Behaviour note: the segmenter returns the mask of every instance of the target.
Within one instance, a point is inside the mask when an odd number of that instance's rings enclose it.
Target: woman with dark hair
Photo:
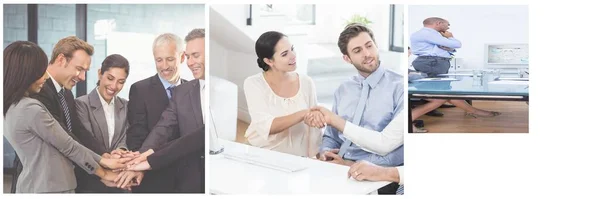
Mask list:
[[[31,193],[54,192],[73,193],[77,185],[73,167],[73,162],[89,173],[100,177],[102,181],[108,183],[116,178],[117,174],[109,170],[105,170],[102,166],[112,169],[124,168],[123,162],[128,159],[111,159],[103,158],[81,145],[69,136],[41,102],[29,97],[32,93],[38,93],[48,77],[46,71],[48,64],[48,58],[41,48],[32,42],[24,41],[17,41],[7,46],[4,50],[4,135],[15,150],[23,165],[23,169],[17,180],[16,193]]]
[[[126,144],[126,132],[128,127],[127,116],[127,105],[128,101],[117,96],[123,87],[128,76],[130,67],[127,59],[117,53],[106,57],[102,63],[101,67],[98,71],[98,80],[97,87],[88,94],[79,97],[75,100],[78,116],[85,129],[92,134],[96,142],[103,146],[104,156],[110,157],[109,153],[112,154],[123,154],[128,152],[128,148]],[[87,176],[87,178],[80,180],[77,189],[77,193],[116,193],[123,192],[123,190],[115,187],[109,187],[101,183],[93,176]],[[136,173],[141,175],[141,171]]]
[[[319,129],[310,127],[303,122],[310,113],[310,108],[317,105],[315,85],[310,77],[294,72],[296,68],[296,54],[293,46],[289,41],[286,35],[273,31],[262,33],[256,42],[255,49],[258,57],[257,64],[264,72],[248,77],[244,82],[244,89],[251,121],[245,135],[251,145],[281,152],[307,157],[315,157],[321,142],[322,133]],[[319,124],[325,124],[323,119]]]

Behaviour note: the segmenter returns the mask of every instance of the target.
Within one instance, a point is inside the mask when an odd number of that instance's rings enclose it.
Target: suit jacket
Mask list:
[[[87,95],[81,96],[76,99],[76,105],[78,116],[84,128],[89,132],[91,132],[96,142],[102,146],[103,153],[109,153],[114,150],[121,148],[127,149],[126,142],[126,130],[128,127],[128,123],[126,118],[127,114],[127,100],[117,97],[114,98],[115,117],[113,118],[115,121],[115,128],[112,140],[109,140],[108,131],[108,126],[101,100],[103,100],[96,89],[94,89]],[[97,176],[88,175],[81,178],[83,178],[78,185],[77,192],[91,192],[95,193],[110,192],[123,192],[121,189],[108,187],[103,184]]]
[[[205,161],[204,154],[205,146],[203,117],[201,107],[199,82],[195,80],[176,87],[168,107],[163,113],[161,119],[152,131],[142,146],[139,152],[143,152],[149,149],[154,149],[157,151],[147,158],[148,162],[153,169],[160,169],[172,163],[176,162],[178,167],[176,175],[175,186],[178,192],[200,193],[204,193],[205,177]],[[169,138],[174,135],[177,135],[176,139],[169,142]]]
[[[23,193],[62,192],[75,189],[77,185],[75,175],[73,169],[73,161],[80,167],[85,169],[86,174],[93,174],[99,166],[100,156],[75,141],[53,117],[42,103],[35,99],[25,97],[20,101],[9,109],[4,120],[4,134],[19,156],[23,166],[22,172],[18,177],[16,188],[16,192]]]
[[[127,117],[130,126],[127,131],[126,140],[129,150],[138,151],[148,136],[150,132],[158,122],[163,112],[169,104],[169,99],[165,89],[157,74],[153,76],[137,82],[130,87],[129,100],[127,111]],[[143,182],[140,186],[133,188],[133,192],[154,193],[174,192],[174,177],[176,170],[172,167],[160,170],[155,170],[146,172]],[[175,135],[168,139],[170,140],[174,139]],[[181,82],[187,82],[185,79]]]
[[[45,83],[40,92],[35,94],[31,94],[31,98],[37,99],[39,101],[46,107],[49,112],[62,127],[67,134],[77,141],[98,154],[101,154],[103,146],[97,143],[92,135],[83,128],[77,116],[76,108],[73,94],[69,91],[65,92],[65,99],[70,112],[71,123],[72,127],[72,132],[68,131],[65,114],[64,115],[57,92],[59,88],[55,88],[51,78],[48,78]],[[16,186],[18,177],[22,169],[22,165],[18,156],[15,158],[15,165],[16,169],[12,184],[15,188]],[[78,167],[77,166],[76,172],[83,175],[87,175],[85,171]]]

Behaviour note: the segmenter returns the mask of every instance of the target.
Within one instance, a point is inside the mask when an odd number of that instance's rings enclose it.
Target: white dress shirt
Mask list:
[[[315,157],[321,144],[322,137],[322,133],[320,129],[310,127],[302,122],[300,122],[277,134],[270,134],[271,126],[275,118],[289,115],[299,111],[304,110],[317,105],[316,90],[313,82],[311,78],[305,75],[299,74],[299,83],[300,87],[296,95],[290,98],[286,98],[276,95],[272,90],[265,79],[263,73],[261,73],[248,77],[244,82],[244,90],[248,106],[249,113],[251,117],[251,121],[245,135],[251,145],[272,150],[299,156],[310,157]]]
[[[206,126],[206,119],[207,115],[205,114],[207,109],[206,108],[205,103],[206,105],[205,98],[205,80],[199,79],[200,94],[201,104],[202,114],[203,122]]]
[[[403,117],[399,116],[395,118],[380,132],[375,131],[368,129],[363,128],[352,123],[346,120],[345,128],[343,132],[344,136],[349,139],[354,143],[364,149],[377,154],[383,156],[397,148],[402,145],[404,140],[403,131]]]
[[[114,103],[116,96],[111,99],[110,103],[106,102],[100,94],[98,88],[96,88],[96,90],[100,99],[102,105],[108,128],[108,138],[109,147],[111,146],[114,135],[115,129],[115,107]]]
[[[403,117],[399,116],[395,118],[380,132],[375,131],[363,128],[352,123],[347,121],[343,133],[346,138],[351,140],[351,141],[365,150],[376,153],[377,154],[383,156],[392,151],[403,144],[403,134],[404,136],[403,127]],[[395,167],[398,171],[399,177],[399,184],[404,184],[404,177],[403,166]]]
[[[63,87],[61,87],[59,83],[50,75],[51,74],[47,72],[48,75],[52,81],[55,87],[55,90],[58,94],[62,88],[63,89]]]

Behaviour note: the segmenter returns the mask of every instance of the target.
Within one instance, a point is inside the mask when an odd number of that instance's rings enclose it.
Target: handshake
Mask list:
[[[143,171],[150,170],[152,169],[147,161],[147,157],[155,152],[152,149],[140,154],[140,152],[127,151],[120,149],[118,149],[111,152],[110,154],[106,153],[103,154],[100,163],[101,167],[108,168],[101,177],[101,181],[108,187],[116,187],[127,190],[131,190],[131,187],[140,185],[144,175]]]
[[[326,108],[319,106],[315,106],[317,107],[310,108],[304,117],[304,123],[310,127],[318,128],[322,128],[328,125],[328,124],[331,125],[333,120],[337,119],[338,116]]]

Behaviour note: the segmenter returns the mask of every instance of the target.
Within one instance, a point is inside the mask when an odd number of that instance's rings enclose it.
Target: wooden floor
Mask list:
[[[465,111],[458,108],[439,108],[438,110],[444,113],[443,117],[422,116],[418,119],[424,121],[426,129],[431,133],[515,133],[529,133],[529,105],[524,102],[490,101],[473,101],[473,106],[485,110],[501,112],[501,115],[493,118],[474,118],[465,115]]]

